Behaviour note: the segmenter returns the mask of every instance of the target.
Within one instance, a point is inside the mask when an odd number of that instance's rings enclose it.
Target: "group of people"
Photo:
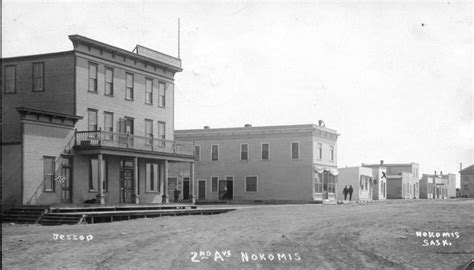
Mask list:
[[[347,188],[347,184],[343,190],[344,198],[344,200],[347,200],[347,195],[349,195],[349,200],[353,199],[352,198],[353,190],[353,188],[351,184],[349,188]]]

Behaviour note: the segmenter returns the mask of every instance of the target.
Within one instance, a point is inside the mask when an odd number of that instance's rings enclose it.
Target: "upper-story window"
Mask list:
[[[5,93],[16,93],[16,66],[12,65],[10,65],[4,67],[5,71],[5,79],[4,77],[5,85]]]
[[[105,89],[104,94],[106,95],[113,96],[114,88],[114,84],[113,82],[114,72],[112,68],[105,67]]]
[[[98,118],[97,111],[97,110],[92,109],[88,109],[88,131],[97,131],[98,129],[98,124],[97,126],[98,121],[97,116]]]
[[[291,158],[294,159],[299,159],[300,154],[299,151],[299,142],[292,142],[291,145]]]
[[[33,91],[44,91],[44,63],[42,62],[40,63],[33,63]]]
[[[105,135],[105,139],[107,140],[111,140],[113,137],[113,113],[109,112],[104,112],[104,129],[106,133]]]
[[[200,151],[201,147],[198,145],[196,145],[195,148],[195,153],[194,151],[195,157],[195,161],[199,161],[201,160],[201,156]]]
[[[166,84],[163,82],[159,82],[159,91],[158,106],[163,107],[165,107],[166,103],[166,88],[165,90]]]
[[[146,137],[153,138],[153,120],[145,119],[145,135]],[[151,139],[149,140],[147,140],[147,144],[151,144],[153,140]]]
[[[248,160],[248,144],[241,144],[240,150],[241,150],[240,152],[241,160]]]
[[[330,146],[330,161],[334,162],[332,161],[334,161],[334,154],[335,154],[334,150],[334,146]]]
[[[211,148],[211,160],[215,161],[218,160],[219,156],[219,152],[218,145],[212,145]]]
[[[262,143],[262,151],[261,155],[262,160],[269,160],[269,143]]]
[[[158,124],[158,137],[163,140],[166,139],[166,123],[164,122],[159,121]]]
[[[128,100],[133,100],[134,98],[134,75],[130,73],[126,73],[126,94],[125,98]]]
[[[321,160],[322,158],[322,144],[320,143],[319,142],[317,148],[318,146],[318,159]]]
[[[153,104],[153,80],[148,78],[146,78],[145,87],[145,103],[148,104]]]
[[[92,92],[97,92],[97,73],[98,71],[97,64],[91,63],[89,63],[89,81],[88,90]]]

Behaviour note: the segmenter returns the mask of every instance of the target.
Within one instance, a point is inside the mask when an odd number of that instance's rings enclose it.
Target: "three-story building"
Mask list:
[[[24,204],[81,203],[86,200],[95,198],[100,203],[159,203],[168,201],[167,180],[169,162],[185,162],[192,179],[194,156],[192,143],[174,141],[174,75],[182,71],[180,59],[137,45],[133,53],[80,35],[70,35],[74,50],[63,52],[6,58],[2,59],[2,161],[2,204],[7,207]]]

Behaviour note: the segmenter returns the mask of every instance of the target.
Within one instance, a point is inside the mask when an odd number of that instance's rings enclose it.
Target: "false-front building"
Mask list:
[[[317,125],[301,125],[253,127],[249,124],[239,128],[210,128],[175,131],[175,136],[178,140],[195,143],[196,162],[195,175],[197,186],[197,200],[210,202],[231,200],[235,201],[268,202],[302,202],[330,200],[335,200],[337,177],[337,139],[339,134],[334,130],[326,128],[321,123]],[[169,177],[175,181],[179,191],[183,191],[178,199],[188,199],[189,185],[188,169],[181,164],[173,164]]]
[[[181,60],[137,45],[133,52],[128,51],[78,35],[70,35],[74,50],[64,52],[6,58],[2,59],[2,194],[2,203],[5,208],[20,205],[79,203],[95,198],[98,203],[160,203],[169,201],[167,178],[169,164],[175,162],[185,162],[192,183],[194,156],[194,147],[192,143],[174,141],[174,74],[182,71]]]

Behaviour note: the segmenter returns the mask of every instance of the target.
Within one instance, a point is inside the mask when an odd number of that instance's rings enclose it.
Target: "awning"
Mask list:
[[[338,174],[338,169],[336,168],[325,167],[319,166],[314,166],[314,171],[317,173],[323,173],[325,171],[329,172],[332,175],[337,176]]]

